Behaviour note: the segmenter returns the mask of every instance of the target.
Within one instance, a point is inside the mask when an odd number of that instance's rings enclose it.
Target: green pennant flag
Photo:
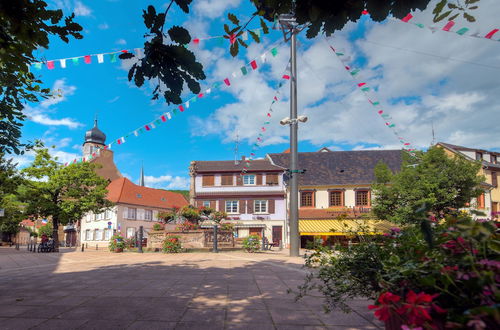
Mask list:
[[[243,75],[246,75],[247,73],[247,69],[244,65],[242,68],[241,66],[241,71]]]
[[[79,65],[79,58],[72,58],[73,65]]]
[[[144,132],[143,128],[141,128],[137,131],[142,134]]]
[[[154,122],[158,125],[159,125],[163,122],[159,119],[158,119]]]
[[[425,26],[424,25],[420,23],[416,23],[415,25],[420,28],[424,28]]]
[[[117,55],[116,53],[114,54],[110,54],[110,61],[111,63],[115,63],[117,60]]]
[[[212,88],[216,89],[220,87],[221,85],[221,83],[219,82],[215,82],[212,87]]]
[[[359,69],[356,69],[350,72],[352,76],[354,76],[359,73]]]
[[[218,40],[219,45],[223,45],[224,43],[224,37],[219,37]]]
[[[466,33],[466,32],[470,29],[465,27],[460,29],[459,29],[456,33],[460,35],[462,35]]]
[[[271,53],[274,57],[275,56],[278,54],[277,48],[273,48],[271,49]]]
[[[362,91],[367,92],[371,89],[369,87],[365,87],[361,89]]]
[[[379,105],[381,103],[377,101],[375,102],[373,102],[372,105],[375,106]]]
[[[392,124],[387,127],[392,127],[390,128],[397,126],[394,124]]]
[[[271,122],[268,121],[264,122],[264,124],[271,124],[269,123]]]
[[[341,56],[345,55],[343,54],[345,53],[337,52],[336,51],[336,55]]]
[[[172,111],[174,115],[177,115],[177,110],[175,107]]]
[[[42,68],[42,63],[40,62],[36,62],[35,64],[34,62],[34,67],[39,70],[43,69]]]
[[[282,87],[283,84],[280,82],[278,86],[278,88]]]
[[[192,104],[193,103],[197,102],[198,97],[197,96],[195,96],[193,97],[189,100]]]

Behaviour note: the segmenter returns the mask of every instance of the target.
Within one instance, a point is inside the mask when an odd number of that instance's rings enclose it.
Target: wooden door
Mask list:
[[[261,239],[262,237],[262,232],[263,228],[249,228],[249,234],[252,235],[256,235],[260,237]]]
[[[279,244],[279,243],[282,239],[282,226],[272,226],[272,242],[275,243]]]

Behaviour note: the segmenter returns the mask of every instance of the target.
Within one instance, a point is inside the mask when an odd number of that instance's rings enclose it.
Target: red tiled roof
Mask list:
[[[245,160],[240,160],[236,165],[234,161],[195,161],[193,165],[197,173],[216,173],[221,172],[238,173],[242,171],[245,165]],[[258,172],[262,171],[271,172],[282,172],[284,169],[281,167],[274,165],[267,159],[256,159],[251,161],[251,166],[247,172]]]
[[[182,207],[188,205],[188,203],[182,194],[159,189],[140,186],[133,183],[126,178],[120,178],[112,181],[107,188],[108,192],[107,199],[115,203],[131,204],[151,207],[162,208]]]

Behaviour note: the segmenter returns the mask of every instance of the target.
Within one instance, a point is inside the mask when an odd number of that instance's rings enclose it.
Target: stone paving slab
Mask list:
[[[353,300],[351,306],[356,310],[348,315],[337,311],[327,314],[322,312],[321,299],[309,297],[296,302],[293,295],[286,292],[290,289],[296,289],[303,281],[306,272],[302,269],[303,259],[287,257],[287,251],[250,254],[241,252],[207,253],[187,253],[171,255],[156,253],[129,253],[115,254],[103,251],[79,251],[63,248],[60,253],[42,254],[0,247],[0,329],[221,329],[380,329],[381,325],[367,309],[368,300]]]

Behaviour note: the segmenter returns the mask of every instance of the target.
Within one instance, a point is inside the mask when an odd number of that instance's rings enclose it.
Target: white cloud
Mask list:
[[[71,119],[72,118],[53,119],[47,116],[46,114],[42,113],[36,109],[31,108],[25,108],[25,112],[28,118],[32,121],[43,125],[54,126],[65,126],[72,129],[80,127],[84,125]]]
[[[68,95],[69,96],[73,95],[76,90],[76,86],[66,84],[66,79],[62,78],[55,81],[51,89],[54,96],[44,100],[40,104],[43,108],[47,108],[53,105],[57,104],[66,100]]]
[[[163,175],[158,177],[152,176],[145,176],[144,179],[146,186],[155,188],[164,189],[189,189],[190,182],[188,177],[175,176],[167,175]]]
[[[127,41],[125,39],[121,38],[117,40],[116,39],[115,44],[122,45],[126,45],[127,43]]]
[[[107,101],[109,103],[113,103],[120,99],[120,96],[117,96]]]
[[[194,2],[193,8],[195,13],[200,16],[207,17],[212,19],[218,17],[223,16],[228,9],[235,8],[239,6],[242,0],[199,0]]]
[[[81,2],[82,1],[75,1],[74,12],[76,16],[89,16],[92,14],[92,10]]]
[[[102,23],[98,25],[98,29],[102,30],[106,30],[109,29],[109,25],[106,23]]]
[[[351,23],[328,42],[352,57],[348,64],[355,67],[361,63],[361,73],[354,81],[322,38],[304,42],[298,51],[298,112],[309,116],[309,122],[300,125],[299,138],[318,146],[352,145],[357,149],[374,148],[401,148],[401,144],[376,111],[382,109],[388,114],[402,136],[416,146],[422,148],[428,147],[432,140],[432,124],[438,140],[473,147],[494,148],[500,139],[500,132],[497,128],[500,117],[500,86],[497,82],[499,67],[498,43],[482,38],[474,38],[441,31],[433,33],[410,24],[390,20],[384,24],[368,22],[364,37],[353,42],[349,41],[357,24]],[[230,73],[247,61],[230,58],[225,49],[214,61],[200,43],[200,49],[195,50],[205,67],[213,68],[212,77],[220,81],[228,76],[232,86],[224,89],[234,97],[235,101],[215,109],[208,118],[194,118],[191,122],[192,135],[218,134],[226,142],[232,141],[236,133],[249,144],[253,143],[266,116],[276,83],[288,59],[287,48],[282,46],[279,57],[269,61],[269,70],[253,72],[244,77],[232,78]],[[278,121],[289,114],[288,85],[283,88],[283,94],[273,108],[272,116],[264,137],[264,145],[282,143],[288,139],[288,129],[279,125]],[[476,25],[457,20],[455,31],[464,25],[485,34],[495,27],[500,11],[494,0],[483,0],[476,14]],[[369,94],[370,99],[380,101],[381,108],[374,108],[356,86],[356,82],[366,82],[376,91]],[[415,13],[412,21],[432,25],[432,11],[436,1],[432,1],[424,13]],[[264,49],[262,45],[251,44],[246,54],[248,59],[255,57]],[[189,22],[194,26],[204,27],[202,23]]]

